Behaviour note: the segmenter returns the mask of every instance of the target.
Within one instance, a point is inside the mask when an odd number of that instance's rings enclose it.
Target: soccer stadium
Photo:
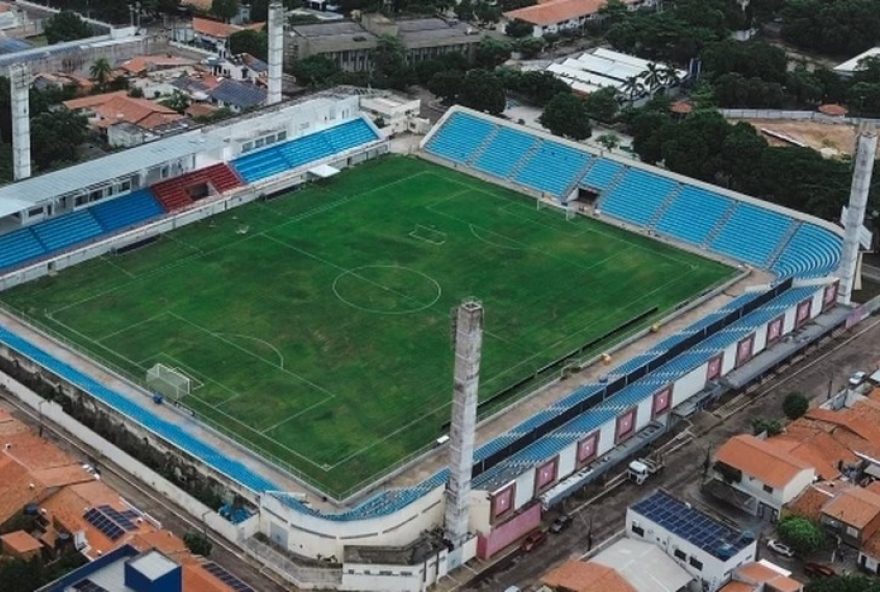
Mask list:
[[[359,110],[360,94],[336,90],[264,109],[0,188],[0,357],[62,383],[154,444],[182,456],[247,503],[231,516],[211,518],[213,528],[298,586],[343,589],[423,589],[471,557],[489,558],[539,524],[544,510],[607,471],[736,384],[756,356],[794,335],[827,332],[847,316],[849,287],[842,285],[843,227],[460,107],[451,108],[411,152],[401,150]],[[483,310],[475,426],[456,424],[453,375],[463,300]],[[282,552],[306,558],[331,558],[327,565],[302,567]],[[449,447],[468,461],[465,469],[449,467]],[[454,512],[464,512],[464,533],[448,529]],[[379,577],[368,569],[375,562],[387,566]],[[405,549],[426,541],[417,558]]]

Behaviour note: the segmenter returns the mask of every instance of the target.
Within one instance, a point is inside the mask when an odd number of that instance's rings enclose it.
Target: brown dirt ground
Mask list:
[[[744,121],[754,126],[760,133],[763,128],[792,138],[818,151],[830,149],[838,156],[852,155],[855,144],[857,130],[856,126],[847,124],[830,124],[811,121],[765,120],[744,119],[746,120],[731,120],[731,122]],[[787,146],[791,144],[762,132],[762,135],[771,146]]]

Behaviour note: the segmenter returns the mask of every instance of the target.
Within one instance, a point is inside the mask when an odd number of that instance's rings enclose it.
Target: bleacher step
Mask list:
[[[664,199],[664,200],[648,221],[646,225],[649,228],[654,229],[681,193],[683,186],[679,183],[669,193]]]
[[[705,240],[702,244],[702,246],[708,248],[715,240],[721,232],[724,227],[731,218],[736,210],[738,203],[734,201],[719,219],[715,225],[706,236]]]

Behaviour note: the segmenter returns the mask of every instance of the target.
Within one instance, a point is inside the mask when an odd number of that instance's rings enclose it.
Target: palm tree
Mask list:
[[[663,83],[669,87],[677,86],[681,81],[678,70],[674,66],[667,64],[664,68],[661,73]]]
[[[641,96],[645,90],[644,85],[640,82],[639,77],[634,76],[627,78],[620,90],[626,95],[631,107],[636,97]]]
[[[107,59],[102,57],[97,59],[92,65],[90,69],[90,75],[93,80],[95,80],[99,87],[104,87],[110,79],[113,70]]]
[[[651,62],[647,64],[645,71],[639,74],[639,78],[643,79],[646,87],[650,90],[653,91],[663,85],[664,75],[656,63]]]

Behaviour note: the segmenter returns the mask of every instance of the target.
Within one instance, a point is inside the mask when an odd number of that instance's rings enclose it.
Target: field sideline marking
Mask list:
[[[99,258],[120,271],[132,279],[136,279],[137,275],[124,268],[118,264],[114,262],[108,257],[105,255],[101,255]]]
[[[167,309],[161,312],[139,321],[135,321],[120,329],[99,337],[95,338],[96,343],[101,343],[106,340],[126,332],[132,329],[150,322],[168,314]],[[56,311],[50,314],[54,315]]]

